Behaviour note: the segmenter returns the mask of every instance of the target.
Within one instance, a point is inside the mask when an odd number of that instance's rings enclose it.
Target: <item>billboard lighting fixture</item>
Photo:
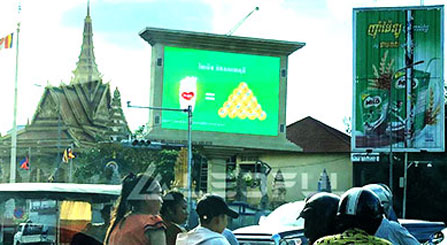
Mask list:
[[[423,164],[427,166],[429,168],[433,167],[432,163],[430,162],[432,161],[412,161],[414,162],[410,162],[410,163],[407,167],[407,169],[411,167],[414,164],[415,167],[417,167],[420,165],[418,164]]]

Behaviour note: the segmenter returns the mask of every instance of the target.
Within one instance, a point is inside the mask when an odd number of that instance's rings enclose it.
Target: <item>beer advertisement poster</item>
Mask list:
[[[164,51],[162,108],[170,108],[185,109],[191,106],[193,114],[192,130],[256,135],[278,136],[279,104],[280,58],[277,57],[226,52],[165,46]],[[178,112],[163,110],[162,115],[162,129],[187,129],[187,115]]]

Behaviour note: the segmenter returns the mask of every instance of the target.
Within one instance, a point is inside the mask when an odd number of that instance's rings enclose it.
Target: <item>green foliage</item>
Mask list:
[[[118,166],[118,171],[121,177],[131,172],[136,173],[145,172],[150,164],[155,164],[156,168],[155,175],[161,174],[163,183],[168,183],[173,177],[173,165],[174,167],[177,151],[175,150],[167,150],[155,151],[150,149],[125,147],[118,143],[100,143],[96,146],[78,154],[78,156],[75,160],[76,169],[74,177],[76,182],[81,183],[103,183],[108,181],[105,180],[106,176],[106,164],[112,161],[116,162]]]
[[[78,153],[78,157],[73,162],[77,168],[74,174],[74,181],[78,183],[110,184],[110,176],[107,175],[106,164],[112,161],[116,162],[118,166],[119,178],[121,179],[130,172],[135,173],[145,172],[151,164],[155,164],[155,171],[152,176],[160,175],[161,179],[161,185],[169,188],[174,178],[174,168],[179,150],[173,149],[168,149],[156,150],[144,148],[139,148],[127,147],[117,143],[98,143],[96,147],[87,150],[83,152]],[[194,161],[199,162],[202,158],[199,153],[195,152],[193,156]],[[193,179],[198,179],[198,174],[193,171]],[[197,172],[199,168],[192,168]]]

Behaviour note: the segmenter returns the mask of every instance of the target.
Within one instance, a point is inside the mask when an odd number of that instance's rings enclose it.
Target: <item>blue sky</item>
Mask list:
[[[234,34],[240,36],[306,42],[306,46],[289,56],[288,70],[287,121],[288,125],[309,115],[339,130],[344,130],[343,118],[352,114],[352,7],[409,6],[420,5],[420,0],[253,0],[91,0],[91,14],[93,25],[96,62],[105,82],[110,82],[112,89],[118,87],[122,94],[122,104],[131,99],[133,104],[148,105],[151,47],[137,34],[147,26],[162,28],[225,34],[256,6],[260,8],[241,25]],[[17,123],[22,125],[32,118],[43,91],[42,86],[48,84],[56,86],[62,82],[68,84],[76,65],[82,41],[83,22],[86,14],[87,0],[22,0],[20,43],[19,82],[19,105]],[[0,113],[0,132],[3,134],[12,127],[13,88],[15,65],[15,50],[0,50],[0,91],[2,91]],[[2,0],[2,7],[0,11],[0,36],[13,32],[17,22],[17,0]],[[148,117],[140,111],[123,108],[132,130],[146,123]],[[443,0],[424,0],[425,5],[443,4]]]
[[[209,5],[200,2],[179,0],[173,1],[159,1],[137,2],[91,2],[91,14],[94,19],[94,32],[100,34],[105,35],[107,41],[130,48],[134,47],[140,43],[138,33],[147,26],[171,29],[177,29],[195,31],[208,32],[212,32],[212,26],[209,20],[212,20],[212,10]],[[85,4],[81,4],[67,11],[64,15],[62,21],[62,25],[73,28],[78,28],[80,24],[79,20],[84,19],[86,8]],[[184,12],[195,13],[192,15],[185,15]]]

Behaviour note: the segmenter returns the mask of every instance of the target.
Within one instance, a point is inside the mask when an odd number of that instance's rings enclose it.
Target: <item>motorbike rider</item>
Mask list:
[[[396,221],[392,220],[394,218],[395,214],[392,207],[392,200],[393,196],[391,190],[386,185],[382,184],[369,184],[362,187],[375,193],[379,197],[380,201],[384,208],[385,213],[381,223],[375,235],[380,238],[383,238],[392,242],[392,244],[413,245],[420,244],[418,240],[408,232],[408,230]]]
[[[340,227],[343,232],[340,234],[328,236],[318,239],[314,244],[361,244],[384,245],[392,244],[388,241],[374,236],[383,218],[383,208],[378,197],[374,193],[369,190],[358,187],[355,187],[350,189],[342,195],[338,208],[337,216],[337,221]]]
[[[340,198],[336,195],[331,193],[323,192],[319,192],[306,199],[304,207],[298,218],[301,217],[304,219],[304,233],[305,237],[309,239],[309,244],[313,244],[316,240],[320,238],[328,235],[332,235],[337,233],[335,220],[337,212],[339,202]]]

